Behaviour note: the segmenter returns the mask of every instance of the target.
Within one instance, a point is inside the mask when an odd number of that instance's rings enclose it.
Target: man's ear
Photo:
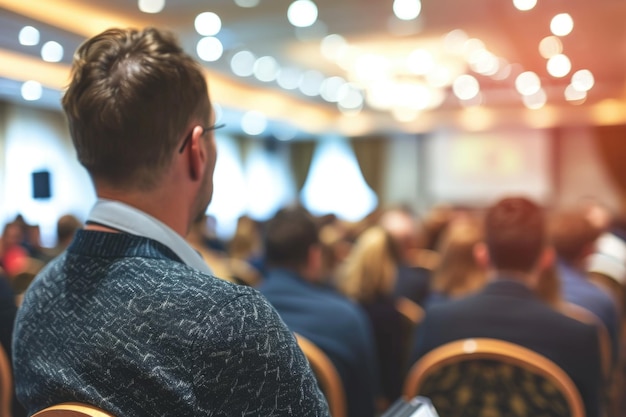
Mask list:
[[[312,245],[308,251],[307,258],[307,262],[306,269],[309,280],[314,281],[319,280],[321,272],[322,266],[322,250],[320,245]]]
[[[550,246],[548,246],[543,249],[538,262],[538,270],[543,271],[548,269],[555,263],[556,255],[554,249]]]
[[[474,258],[477,264],[483,268],[488,269],[490,263],[490,259],[488,250],[486,244],[482,242],[474,244],[473,252]]]
[[[203,177],[203,173],[205,168],[206,154],[205,149],[202,145],[201,140],[202,142],[203,129],[200,125],[193,128],[189,146],[189,164],[190,174],[193,180],[199,180]]]

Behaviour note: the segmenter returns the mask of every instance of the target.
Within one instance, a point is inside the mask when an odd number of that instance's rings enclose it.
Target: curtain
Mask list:
[[[298,193],[302,190],[308,175],[312,159],[316,145],[316,142],[312,141],[299,141],[290,143],[291,163],[291,167],[296,185],[296,189]]]
[[[362,173],[364,179],[368,185],[375,193],[379,201],[379,205],[382,205],[384,178],[386,147],[386,143],[387,139],[382,138],[353,138],[350,142],[353,149]]]
[[[594,141],[598,152],[602,159],[607,172],[614,184],[621,194],[622,207],[626,209],[626,125],[618,125],[614,126],[598,126],[594,128]]]

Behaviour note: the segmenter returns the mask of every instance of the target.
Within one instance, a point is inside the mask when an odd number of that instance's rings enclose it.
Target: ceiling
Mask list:
[[[134,0],[0,0],[0,97],[18,101],[21,83],[34,78],[44,86],[44,95],[34,105],[58,107],[59,92],[67,82],[71,53],[84,39],[112,26],[160,26],[176,32],[187,50],[196,57],[196,44],[203,37],[194,30],[194,19],[199,13],[209,11],[220,15],[222,27],[217,36],[225,51],[216,62],[204,62],[213,98],[235,119],[248,110],[261,111],[271,119],[291,124],[308,133],[336,132],[356,136],[375,131],[419,132],[450,126],[471,130],[483,130],[506,126],[552,127],[558,125],[594,125],[626,123],[626,0],[539,0],[532,10],[518,11],[511,0],[424,0],[418,19],[403,21],[393,15],[392,0],[314,0],[319,12],[317,21],[312,27],[295,29],[287,20],[287,11],[292,0],[261,0],[256,7],[240,7],[232,0],[167,0],[164,10],[157,14],[142,13]],[[233,74],[231,58],[244,49],[258,57],[271,55],[282,69],[289,68],[300,73],[315,70],[325,78],[338,77],[351,82],[349,91],[358,91],[365,98],[362,110],[346,109],[321,97],[283,88],[275,81],[260,81],[253,76],[241,77]],[[415,49],[427,50],[438,68],[445,67],[453,79],[462,74],[472,75],[478,82],[481,94],[469,100],[459,100],[451,86],[433,87],[428,76],[407,65],[407,59]],[[558,13],[570,13],[574,23],[573,32],[560,38],[563,52],[571,61],[571,71],[564,77],[552,77],[546,70],[547,60],[539,53],[539,43],[550,34],[550,20]],[[509,63],[509,75],[500,71],[497,77],[479,74],[468,62],[467,50],[455,50],[449,33],[461,34],[460,29],[467,39],[479,39],[491,54]],[[545,104],[537,109],[527,108],[515,86],[516,76],[525,71],[533,71],[538,75],[545,95]],[[563,97],[574,72],[585,68],[593,74],[595,83],[583,100],[569,102]],[[338,62],[321,53],[320,42],[327,34],[340,34],[347,43]],[[41,44],[48,40],[59,42],[66,50],[60,63],[43,62],[40,57]],[[19,32],[26,24],[40,29],[41,43],[36,46],[22,46],[17,41]],[[414,61],[418,68],[424,59]]]

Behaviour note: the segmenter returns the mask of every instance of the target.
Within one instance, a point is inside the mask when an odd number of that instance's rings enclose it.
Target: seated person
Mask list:
[[[367,317],[359,307],[321,282],[321,249],[319,245],[318,230],[311,216],[303,208],[287,208],[279,211],[266,225],[264,246],[266,251],[266,274],[259,289],[276,309],[290,330],[304,336],[320,348],[334,364],[342,380],[347,402],[349,417],[374,417],[374,400],[377,393],[377,377],[375,344]]]
[[[557,255],[557,271],[560,278],[563,300],[579,306],[591,312],[607,328],[611,341],[613,364],[617,361],[619,349],[620,336],[618,307],[616,301],[605,291],[591,281],[586,270],[586,260],[594,251],[596,241],[602,232],[594,227],[582,211],[569,211],[556,214],[550,225],[550,237]]]
[[[430,270],[415,264],[415,256],[419,249],[419,226],[413,214],[406,208],[399,207],[386,210],[382,215],[379,221],[380,226],[388,233],[392,240],[393,248],[396,254],[396,279],[393,293],[397,297],[405,297],[423,306],[429,292]]]
[[[380,377],[381,395],[381,408],[385,408],[400,397],[410,340],[414,326],[409,326],[408,320],[396,307],[396,298],[392,295],[394,287],[396,270],[394,253],[389,235],[379,225],[368,229],[360,235],[339,272],[338,286],[345,295],[359,304],[367,314],[371,324],[375,339]]]
[[[485,242],[476,249],[476,257],[489,271],[491,282],[477,294],[430,308],[417,333],[416,347],[413,357],[414,362],[433,349],[452,341],[468,338],[493,338],[515,343],[539,353],[556,363],[570,376],[582,396],[587,417],[598,417],[602,415],[600,397],[602,382],[598,332],[594,326],[584,324],[561,314],[539,299],[533,292],[543,268],[552,263],[553,252],[549,247],[543,210],[532,202],[524,198],[506,198],[489,208],[484,224]]]
[[[110,29],[84,42],[74,56],[72,79],[62,100],[79,160],[89,174],[99,198],[88,217],[85,229],[78,231],[69,248],[51,262],[32,283],[17,314],[13,339],[13,359],[17,396],[30,415],[55,403],[87,402],[120,417],[189,416],[328,416],[328,408],[311,370],[294,337],[268,302],[256,290],[219,280],[184,238],[195,219],[204,214],[213,195],[213,176],[216,160],[215,115],[209,98],[205,71],[185,52],[171,33],[153,28],[137,29]]]

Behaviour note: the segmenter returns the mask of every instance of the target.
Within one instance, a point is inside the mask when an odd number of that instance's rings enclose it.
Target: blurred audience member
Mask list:
[[[393,208],[384,212],[379,220],[380,226],[388,233],[391,238],[393,243],[393,247],[397,257],[397,274],[395,283],[394,294],[397,297],[405,297],[421,305],[423,305],[429,291],[430,270],[416,264],[416,260],[420,247],[418,224],[413,214],[407,208]]]
[[[414,359],[418,359],[431,350],[452,341],[475,337],[495,338],[515,343],[535,351],[553,361],[571,377],[583,399],[587,417],[598,417],[602,415],[601,408],[602,376],[597,329],[560,314],[539,299],[533,292],[542,270],[552,262],[553,253],[549,245],[544,214],[542,209],[530,200],[523,198],[505,198],[487,210],[484,222],[485,243],[478,245],[476,251],[479,261],[490,270],[491,279],[482,291],[474,295],[429,309],[419,329]]]
[[[359,236],[352,250],[340,271],[339,287],[344,294],[361,305],[368,315],[374,334],[376,344],[383,404],[388,406],[400,396],[407,350],[408,330],[405,317],[397,310],[393,293],[396,276],[396,261],[391,239],[382,227],[376,226],[367,230]]]
[[[24,229],[20,223],[16,220],[5,225],[0,242],[0,268],[4,269],[7,276],[11,279],[27,268],[29,260],[29,255],[28,251],[23,245],[25,238]]]
[[[50,260],[58,256],[65,251],[72,241],[77,231],[83,227],[82,223],[74,216],[70,214],[67,214],[60,217],[57,222],[56,229],[56,235],[57,239],[56,244],[54,247],[44,250],[44,253]]]
[[[14,292],[8,279],[0,267],[0,343],[10,363],[12,355],[12,341],[13,329],[17,311],[16,297]],[[12,400],[12,417],[22,417],[26,416],[26,411],[17,400],[14,392]]]
[[[602,231],[594,227],[582,211],[578,210],[563,211],[555,215],[550,224],[550,237],[557,255],[557,268],[561,283],[563,299],[587,310],[592,313],[601,321],[608,331],[611,338],[613,357],[616,361],[619,350],[619,320],[617,306],[612,297],[588,279],[585,262],[588,256],[593,253],[596,241]]]
[[[238,219],[235,232],[228,246],[228,253],[230,258],[247,262],[261,272],[263,268],[262,262],[263,250],[260,227],[257,221],[247,216],[242,216]]]
[[[378,381],[374,340],[367,317],[359,307],[322,283],[321,266],[321,251],[317,227],[312,217],[303,208],[287,208],[279,211],[266,225],[264,244],[266,253],[266,276],[259,289],[276,309],[289,328],[313,342],[328,356],[337,369],[345,388],[349,417],[372,417],[374,413],[374,399],[376,395]]]
[[[228,267],[228,261],[225,255],[208,247],[206,243],[207,234],[207,216],[203,215],[194,220],[185,238],[187,242],[196,250],[211,269],[216,276],[229,281],[232,281],[230,271]]]
[[[336,284],[338,269],[350,252],[353,243],[349,240],[347,228],[337,220],[330,223],[324,224],[321,228],[319,233],[322,256],[322,274],[327,282],[332,286]]]
[[[487,274],[483,265],[479,265],[476,259],[474,251],[476,247],[483,240],[481,224],[474,217],[465,216],[452,221],[446,229],[440,240],[437,250],[440,256],[438,265],[433,272],[430,284],[431,291],[426,303],[427,307],[454,299],[463,297],[478,291],[486,284]]]

